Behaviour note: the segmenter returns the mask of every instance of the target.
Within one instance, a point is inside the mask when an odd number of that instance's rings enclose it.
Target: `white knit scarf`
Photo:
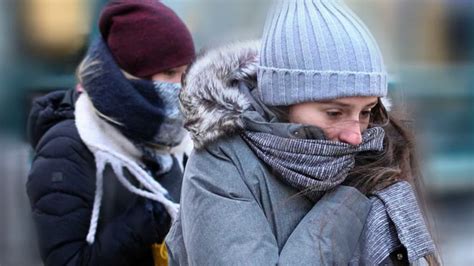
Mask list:
[[[164,196],[168,193],[166,189],[160,185],[156,180],[141,167],[139,161],[142,153],[126,138],[116,129],[103,120],[98,116],[92,103],[86,92],[83,92],[79,97],[76,103],[75,118],[76,116],[76,126],[82,140],[94,155],[97,170],[96,175],[96,189],[94,202],[90,225],[86,240],[90,244],[94,243],[102,199],[103,191],[103,176],[106,165],[109,164],[119,180],[129,191],[143,197],[162,203],[170,215],[173,221],[176,219],[179,208],[179,204],[174,203]],[[127,169],[139,182],[142,188],[133,185],[124,175],[124,169]]]

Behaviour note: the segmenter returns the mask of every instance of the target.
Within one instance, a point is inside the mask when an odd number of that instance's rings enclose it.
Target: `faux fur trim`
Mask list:
[[[184,80],[184,85],[180,95],[181,109],[185,118],[185,126],[191,134],[195,148],[200,148],[224,136],[233,134],[244,127],[239,115],[251,107],[250,101],[239,90],[239,81],[246,80],[256,80],[259,44],[258,40],[228,45],[215,50],[208,51],[199,56],[195,63],[191,65]]]
[[[185,118],[185,127],[191,133],[191,137],[194,142],[194,147],[198,149],[223,137],[232,135],[244,128],[240,115],[251,107],[250,102],[245,94],[239,90],[239,81],[256,82],[256,76],[260,45],[260,41],[249,41],[236,43],[224,46],[217,49],[203,52],[189,68],[183,82],[183,88],[180,94],[181,109]],[[381,100],[387,110],[391,109],[391,100],[385,97]]]

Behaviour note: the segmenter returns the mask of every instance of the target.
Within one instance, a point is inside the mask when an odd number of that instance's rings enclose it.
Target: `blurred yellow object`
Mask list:
[[[79,0],[25,0],[23,8],[22,18],[25,27],[24,30],[25,38],[32,49],[56,56],[65,56],[73,54],[83,47],[90,29],[91,17],[91,1]]]
[[[168,252],[165,244],[163,240],[163,243],[161,244],[154,244],[152,245],[152,249],[154,260],[154,262],[155,266],[163,266],[168,265]]]

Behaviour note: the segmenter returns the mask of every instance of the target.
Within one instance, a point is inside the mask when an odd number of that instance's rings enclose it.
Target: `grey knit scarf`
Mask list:
[[[390,186],[380,191],[375,192],[370,198],[371,202],[371,208],[367,218],[364,231],[362,235],[361,244],[360,257],[356,259],[354,264],[359,265],[378,265],[391,253],[401,246],[406,248],[409,262],[412,263],[429,254],[436,254],[436,249],[434,243],[426,226],[421,210],[419,209],[415,193],[409,183],[405,181],[401,181]]]
[[[242,134],[244,140],[260,159],[270,166],[283,181],[302,192],[313,201],[318,201],[325,192],[335,187],[343,182],[354,165],[356,153],[368,151],[383,151],[384,129],[377,127],[369,128],[362,135],[363,143],[357,146],[321,139],[310,139],[292,138],[275,135],[270,132],[259,132],[255,126],[247,124],[246,129]],[[359,252],[350,265],[377,265],[383,262],[390,254],[403,245],[407,250],[409,262],[413,262],[428,254],[435,252],[435,248],[417,203],[415,195],[409,184],[405,182],[400,182],[374,194],[370,199],[372,204],[361,239],[361,243]]]
[[[285,182],[301,191],[306,191],[305,195],[316,201],[327,191],[342,183],[346,178],[350,170],[354,167],[355,161],[355,155],[360,152],[369,151],[382,151],[383,147],[384,129],[376,127],[365,131],[362,137],[363,141],[362,145],[354,146],[340,142],[316,139],[307,139],[287,138],[278,136],[268,133],[247,131],[243,134],[243,138],[260,159],[270,166]]]

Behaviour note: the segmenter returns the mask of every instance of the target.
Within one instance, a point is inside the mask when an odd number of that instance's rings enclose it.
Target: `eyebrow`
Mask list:
[[[338,105],[338,106],[346,108],[353,107],[353,105],[351,104],[346,103],[338,101],[339,100],[331,100],[327,101],[322,101],[321,103],[325,104],[329,104]],[[373,102],[366,105],[365,107],[369,107],[369,106],[373,107],[373,106],[377,105],[378,101],[378,98],[377,100]]]
[[[166,71],[177,71],[181,70],[181,67],[173,67],[175,68],[171,68]]]

